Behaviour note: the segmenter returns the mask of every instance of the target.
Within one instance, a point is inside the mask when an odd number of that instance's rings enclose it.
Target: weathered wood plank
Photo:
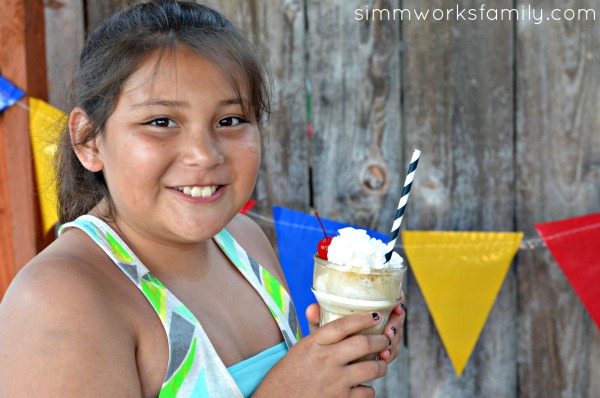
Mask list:
[[[39,225],[36,219],[33,172],[29,135],[28,112],[16,105],[3,112],[0,118],[0,176],[0,195],[0,225],[2,254],[0,258],[0,299],[8,284],[16,272],[35,255],[37,243],[36,233]],[[0,73],[30,95],[42,99],[46,98],[45,58],[39,56],[44,53],[44,34],[43,3],[35,0],[5,0],[0,3],[0,50]]]
[[[534,223],[560,219],[600,211],[600,147],[598,110],[600,106],[598,87],[600,83],[600,57],[596,49],[600,46],[600,27],[597,22],[577,20],[569,21],[563,19],[536,25],[529,22],[519,22],[517,26],[517,142],[516,167],[518,187],[516,224],[530,236],[535,234]],[[591,320],[568,282],[546,248],[543,246],[520,255],[517,271],[519,304],[518,343],[519,397],[597,397],[600,391],[597,371],[600,367],[600,332]],[[567,9],[565,2],[517,1],[518,6],[531,5],[534,9],[548,13],[554,8]],[[596,1],[573,1],[568,3],[568,9],[592,9],[598,6]]]
[[[401,124],[400,23],[387,20],[356,20],[355,10],[365,7],[391,10],[399,6],[399,1],[323,1],[309,0],[307,4],[308,26],[309,75],[313,91],[312,101],[314,136],[312,145],[313,193],[315,208],[325,217],[384,231],[390,230],[402,187],[406,167],[403,163],[403,152]],[[386,377],[374,383],[378,396],[387,397],[408,396],[406,364],[407,351],[403,349],[403,357],[391,366]]]
[[[404,55],[404,114],[407,148],[417,147],[423,151],[404,225],[409,229],[465,231],[513,231],[514,225],[513,117],[513,24],[509,21],[457,21],[452,18],[434,21],[431,14],[434,9],[471,8],[479,8],[481,1],[423,1],[405,0],[402,8],[431,13],[426,21],[403,20]],[[409,278],[408,338],[410,350],[410,397],[513,397],[517,386],[515,325],[516,319],[515,280],[513,274],[509,272],[477,344],[461,377],[456,376],[413,276]],[[497,1],[493,7],[511,8],[513,1]]]
[[[402,144],[400,108],[400,25],[393,21],[360,21],[355,19],[355,10],[365,6],[364,2],[309,1],[307,5],[308,13],[310,78],[312,82],[314,130],[312,161],[314,173],[314,202],[318,211],[327,217],[386,231],[390,230],[403,182]],[[397,1],[376,1],[370,2],[369,7],[392,9],[399,6]]]
[[[85,30],[84,19],[83,0],[54,0],[45,3],[46,54],[48,84],[48,102],[55,107],[65,112],[69,111],[67,100],[67,91],[76,65],[77,65],[79,53],[83,46]]]
[[[87,20],[86,29],[88,32],[94,29],[107,18],[130,3],[128,0],[84,0]]]

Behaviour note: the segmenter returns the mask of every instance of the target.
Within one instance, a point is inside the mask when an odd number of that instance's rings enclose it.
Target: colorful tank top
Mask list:
[[[159,317],[166,331],[169,347],[169,358],[167,370],[159,396],[160,398],[179,397],[243,397],[242,393],[220,358],[199,322],[187,307],[182,303],[155,277],[147,269],[111,227],[101,220],[93,216],[85,215],[72,222],[63,225],[60,230],[61,234],[66,228],[75,227],[80,228],[94,240],[141,291],[149,301]],[[292,347],[300,338],[300,331],[294,306],[286,291],[276,278],[249,256],[224,228],[213,239],[236,267],[260,295],[278,324],[288,348]]]

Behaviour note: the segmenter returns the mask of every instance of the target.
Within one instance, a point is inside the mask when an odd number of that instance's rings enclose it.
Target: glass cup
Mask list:
[[[360,313],[373,312],[379,312],[383,319],[378,325],[360,332],[360,334],[381,334],[392,310],[399,303],[401,296],[403,277],[407,268],[399,255],[395,254],[392,258],[390,268],[370,269],[340,265],[322,259],[316,255],[314,257],[313,292],[320,306],[320,326],[344,316]],[[378,359],[378,354],[371,354],[360,358],[357,361]]]

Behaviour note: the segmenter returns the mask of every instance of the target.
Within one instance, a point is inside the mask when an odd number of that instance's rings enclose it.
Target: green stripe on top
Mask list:
[[[142,291],[146,297],[150,302],[161,319],[164,324],[166,319],[167,309],[167,293],[165,289],[160,287],[155,284],[142,278],[140,282]]]
[[[287,306],[285,302],[285,293],[283,288],[279,281],[264,268],[261,269],[261,274],[264,284],[266,290],[280,310],[285,317],[287,310]]]
[[[190,371],[194,363],[196,348],[197,338],[194,338],[191,347],[185,360],[171,378],[167,382],[163,384],[158,398],[167,398],[176,397],[182,385]]]
[[[220,239],[222,243],[221,248],[229,258],[238,268],[244,272],[248,272],[249,271],[244,261],[242,261],[236,249],[236,242],[230,233],[224,229],[216,235]]]
[[[132,256],[128,253],[118,241],[107,231],[106,233],[106,237],[111,249],[119,261],[130,263],[132,263],[135,261]]]

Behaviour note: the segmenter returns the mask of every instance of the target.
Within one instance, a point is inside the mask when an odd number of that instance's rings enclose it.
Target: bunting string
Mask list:
[[[589,230],[600,228],[600,223],[596,223],[590,225],[571,229],[546,236],[546,240],[552,240],[562,238],[569,235],[575,234]],[[508,244],[504,242],[487,242],[475,243],[462,243],[459,245],[446,244],[442,245],[421,245],[413,246],[420,248],[422,247],[433,248],[437,247],[442,248],[461,246],[461,247],[468,246],[483,246],[487,247],[492,246],[502,246]],[[546,248],[545,242],[540,238],[532,238],[524,238],[519,245],[519,250],[535,250],[539,248]],[[296,228],[309,231],[321,231],[320,226],[314,226],[305,225],[283,221],[278,221],[279,224],[284,226]],[[246,214],[255,219],[271,224],[275,223],[274,219],[260,214],[254,211],[250,211]],[[405,245],[397,243],[395,247],[405,250]],[[333,231],[327,230],[328,234],[334,234],[338,231]]]

